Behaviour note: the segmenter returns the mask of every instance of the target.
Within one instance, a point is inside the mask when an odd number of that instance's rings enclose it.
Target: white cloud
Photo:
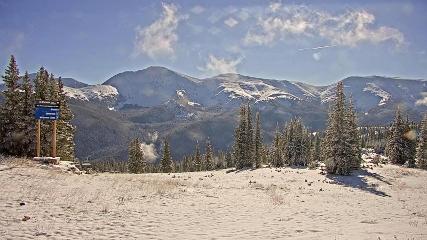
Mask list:
[[[177,7],[173,4],[162,4],[163,12],[160,18],[150,25],[146,27],[142,28],[139,25],[136,30],[136,35],[135,44],[136,55],[145,54],[152,58],[164,56],[173,56],[175,51],[174,48],[178,40],[178,37],[176,33],[177,28],[180,20],[185,19],[185,16],[178,15]]]
[[[272,12],[276,12],[281,8],[282,4],[279,2],[273,2],[275,3],[271,3],[269,6],[269,7]]]
[[[315,54],[314,52],[312,56],[314,60],[319,61],[321,57],[321,53],[320,52],[316,52]]]
[[[256,27],[249,30],[243,40],[246,45],[254,44],[255,45],[271,45],[278,41],[293,37],[315,37],[327,40],[330,44],[353,47],[363,42],[373,43],[375,44],[387,41],[394,42],[395,46],[400,46],[405,43],[404,36],[398,29],[385,26],[380,26],[376,28],[372,26],[375,21],[375,15],[363,10],[358,11],[352,10],[339,15],[334,15],[325,11],[314,10],[304,6],[287,6],[279,9],[279,7],[274,7],[274,11],[266,12],[259,17]]]
[[[236,73],[237,71],[237,67],[241,62],[243,58],[241,57],[238,58],[233,60],[232,59],[228,60],[224,58],[218,58],[213,55],[209,55],[209,59],[204,68],[199,68],[202,70],[207,71],[214,74],[232,73]]]
[[[204,12],[205,10],[205,8],[199,5],[197,5],[190,9],[191,12],[195,14],[200,14]]]
[[[250,17],[250,14],[248,9],[243,8],[243,9],[240,10],[237,14],[238,18],[240,18],[240,20],[245,21]]]
[[[224,25],[225,23],[228,27],[232,28],[238,24],[239,22],[235,19],[231,17],[227,19],[224,21]]]

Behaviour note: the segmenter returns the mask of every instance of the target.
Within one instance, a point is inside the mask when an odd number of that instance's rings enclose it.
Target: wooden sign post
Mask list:
[[[52,157],[55,158],[56,158],[57,143],[56,134],[57,124],[57,120],[53,120],[52,129]]]
[[[41,160],[56,163],[60,162],[58,157],[57,159],[57,121],[59,118],[60,111],[60,107],[59,102],[47,101],[43,101],[39,100],[41,101],[36,101],[35,110],[35,119],[37,120],[36,129],[36,155],[35,160]],[[52,146],[51,153],[51,157],[41,157],[41,120],[47,120],[52,121],[52,129],[51,148]]]
[[[40,137],[41,133],[41,120],[39,119],[37,120],[36,129],[36,157],[40,157],[41,145],[41,135]]]

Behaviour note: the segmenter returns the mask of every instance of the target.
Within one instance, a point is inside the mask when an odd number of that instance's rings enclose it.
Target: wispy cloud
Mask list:
[[[315,52],[315,54],[314,52],[312,56],[314,60],[319,61],[321,58],[321,53],[319,52]]]
[[[243,40],[246,45],[270,45],[282,40],[294,37],[319,38],[329,41],[330,45],[348,46],[353,47],[363,42],[373,43],[375,44],[390,41],[398,47],[405,43],[404,35],[398,29],[385,26],[374,27],[375,17],[374,15],[364,10],[351,10],[339,15],[335,15],[326,11],[322,11],[303,6],[274,6],[270,5],[270,11],[266,11],[263,15],[259,17],[256,26],[250,29]]]
[[[196,14],[200,14],[204,12],[205,10],[205,8],[203,6],[197,5],[193,7],[189,10],[193,13]]]
[[[177,7],[173,4],[162,4],[163,10],[162,14],[159,19],[154,22],[150,25],[146,27],[142,27],[138,26],[136,30],[136,37],[134,45],[135,47],[136,55],[145,54],[151,58],[155,58],[163,56],[173,56],[175,52],[175,46],[178,40],[178,36],[176,32],[178,25],[179,21],[186,18],[185,16],[179,16]]]
[[[200,70],[208,72],[213,74],[234,73],[238,72],[237,71],[237,67],[241,62],[243,60],[243,56],[236,59],[227,59],[218,57],[214,57],[216,56],[210,54],[207,62],[205,67],[199,68]]]
[[[238,24],[239,22],[235,19],[231,17],[227,19],[224,21],[224,25],[225,23],[228,27],[232,28]]]
[[[274,3],[270,3],[269,7],[272,12],[277,12],[282,6],[283,5],[279,2],[272,2]]]

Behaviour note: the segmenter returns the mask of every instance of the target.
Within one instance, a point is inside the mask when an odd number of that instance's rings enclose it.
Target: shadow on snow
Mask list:
[[[386,180],[380,174],[370,172],[364,169],[360,170],[353,171],[351,175],[347,176],[336,175],[328,174],[326,177],[332,180],[337,184],[358,189],[383,197],[389,197],[391,196],[382,191],[378,190],[376,185],[370,184],[367,182],[367,178],[370,177],[382,182],[388,185],[392,184]]]

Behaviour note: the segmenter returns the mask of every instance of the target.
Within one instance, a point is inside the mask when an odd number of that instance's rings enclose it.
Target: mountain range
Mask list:
[[[334,98],[336,83],[325,86],[316,86],[300,82],[259,78],[230,73],[202,79],[179,73],[163,67],[154,66],[138,71],[128,71],[117,74],[100,85],[90,85],[71,78],[63,78],[65,89],[75,116],[74,123],[77,127],[76,138],[76,155],[81,159],[127,159],[127,144],[132,137],[142,138],[144,152],[149,160],[158,159],[161,140],[166,137],[170,140],[173,151],[173,157],[177,159],[192,152],[196,143],[202,145],[209,138],[216,150],[226,150],[231,147],[240,104],[250,102],[254,110],[261,113],[264,141],[269,142],[276,127],[281,126],[292,117],[299,117],[314,132],[325,128],[329,104]],[[420,120],[422,113],[427,110],[427,81],[423,80],[393,78],[380,76],[371,76],[363,77],[354,76],[343,79],[346,95],[350,97],[357,112],[360,125],[386,125],[392,120],[395,110],[399,107],[414,121]]]

